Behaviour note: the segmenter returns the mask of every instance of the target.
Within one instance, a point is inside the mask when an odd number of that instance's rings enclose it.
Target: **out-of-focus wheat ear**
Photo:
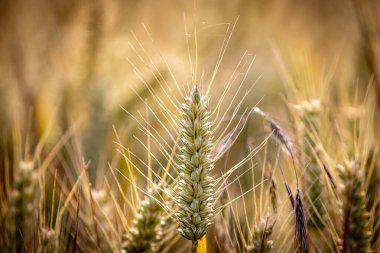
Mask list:
[[[295,107],[298,111],[300,119],[299,135],[302,139],[302,146],[304,157],[303,165],[304,171],[302,175],[304,192],[307,196],[305,200],[305,205],[309,215],[308,224],[309,229],[312,229],[316,231],[323,229],[325,223],[323,222],[325,214],[325,210],[323,206],[323,186],[321,178],[321,168],[318,160],[319,150],[317,139],[320,127],[320,113],[322,109],[321,104],[319,100],[314,99],[309,101],[305,101]]]
[[[340,186],[341,208],[341,214],[343,218],[341,241],[341,252],[350,252],[367,253],[371,252],[371,242],[370,215],[366,210],[366,200],[363,182],[363,172],[360,168],[359,164],[355,161],[345,161],[344,165],[338,165],[338,174],[342,181]]]
[[[190,96],[185,98],[185,102],[182,105],[181,138],[182,146],[179,152],[179,157],[181,164],[179,168],[179,178],[176,202],[178,209],[176,215],[176,219],[178,226],[178,232],[187,239],[192,241],[192,252],[196,252],[197,248],[197,241],[205,236],[207,227],[212,223],[214,216],[213,204],[215,199],[215,192],[214,188],[215,180],[210,176],[210,172],[213,168],[214,164],[212,157],[212,137],[210,136],[211,126],[210,114],[208,110],[208,102],[206,98],[201,95],[196,85],[192,91]]]
[[[291,139],[286,133],[270,116],[263,112],[260,108],[256,107],[254,107],[254,112],[263,117],[270,125],[270,127],[273,133],[276,138],[282,145],[290,156],[292,161],[294,171],[296,179],[298,186],[298,176],[296,168],[296,164],[292,149],[293,144],[292,143]]]
[[[103,189],[97,190],[93,189],[91,192],[91,198],[93,199],[94,205],[95,213],[94,217],[96,225],[96,230],[98,242],[97,243],[101,251],[105,253],[110,252],[114,252],[118,247],[120,240],[114,232],[112,221],[113,221],[112,217],[114,216],[112,199],[108,197],[107,192]]]
[[[277,184],[274,178],[275,177],[272,177],[270,186],[270,190],[271,202],[273,210],[275,213],[277,212],[277,208],[278,196]]]
[[[41,241],[38,249],[38,253],[57,253],[59,250],[59,242],[58,237],[59,239],[57,232],[53,229],[48,229],[42,228],[40,232]]]
[[[233,244],[234,240],[232,237],[233,237],[234,225],[234,219],[230,204],[228,205],[221,210],[220,215],[217,216],[215,220],[216,240],[216,244],[217,242],[218,246],[222,252],[233,252],[234,250]],[[225,190],[219,199],[220,205],[220,206],[224,206],[228,202],[228,198],[226,190]]]
[[[277,211],[278,193],[278,189],[276,181],[274,177],[273,172],[269,172],[264,176],[270,181],[269,184],[269,194],[273,211],[276,213]]]
[[[266,253],[270,252],[273,247],[274,242],[270,238],[272,234],[274,223],[269,224],[269,218],[268,214],[266,218],[264,218],[260,219],[254,226],[252,233],[253,238],[251,244],[246,246],[245,251],[247,253]]]
[[[302,253],[306,253],[310,252],[309,247],[309,238],[307,225],[307,221],[305,213],[304,206],[299,188],[297,188],[297,192],[296,194],[294,211],[295,219],[295,231],[296,243],[298,251]]]
[[[292,143],[290,138],[280,126],[268,115],[261,110],[260,108],[256,107],[254,107],[254,112],[263,117],[270,125],[270,127],[273,132],[273,133],[275,136],[285,148],[287,151],[292,157],[293,160]]]
[[[162,244],[163,240],[169,229],[168,222],[168,218],[165,214],[163,209],[157,201],[160,195],[164,196],[164,192],[159,192],[160,188],[156,186],[156,191],[149,187],[147,194],[148,194],[141,202],[135,215],[131,226],[125,239],[122,244],[122,252],[131,253],[158,252]]]
[[[10,201],[9,207],[10,207],[8,220],[7,218],[8,247],[10,251],[23,252],[31,247],[34,234],[35,222],[35,209],[37,204],[38,174],[34,167],[34,163],[31,161],[20,161],[14,175],[14,182],[9,201]]]

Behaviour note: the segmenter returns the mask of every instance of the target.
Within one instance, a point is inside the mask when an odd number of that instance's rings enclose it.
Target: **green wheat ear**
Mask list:
[[[274,223],[270,224],[269,223],[269,216],[265,217],[267,218],[262,218],[259,222],[255,224],[252,233],[252,242],[251,244],[246,246],[245,252],[250,253],[266,253],[270,252],[273,247],[273,240],[269,240],[272,234]]]
[[[165,237],[168,232],[166,230],[168,226],[168,221],[163,209],[158,202],[159,196],[164,194],[157,186],[155,191],[149,187],[148,192],[149,196],[146,196],[139,206],[128,235],[122,246],[122,252],[127,253],[159,252]]]
[[[11,248],[16,247],[16,252],[24,252],[31,244],[34,232],[34,210],[36,203],[36,191],[38,183],[38,177],[37,172],[34,168],[34,163],[27,161],[20,161],[20,162],[15,174],[14,184],[10,198],[10,219],[6,222],[9,222],[7,227],[8,231],[8,243]]]
[[[308,225],[309,229],[319,230],[324,228],[324,224],[325,212],[323,204],[323,185],[321,179],[321,169],[317,157],[319,153],[318,147],[315,140],[315,135],[318,134],[320,127],[320,120],[319,118],[321,110],[321,105],[319,100],[313,100],[309,101],[305,101],[295,108],[300,111],[302,124],[302,129],[300,130],[303,142],[303,149],[305,156],[304,168],[305,170],[303,177],[304,186],[307,198],[305,198],[305,204],[307,208],[309,216],[308,221]]]
[[[214,180],[209,174],[213,168],[214,164],[211,154],[212,150],[212,137],[210,136],[212,124],[210,120],[210,114],[208,110],[208,103],[205,97],[201,96],[197,87],[194,87],[190,96],[185,98],[185,103],[182,104],[181,139],[182,145],[179,157],[181,164],[179,174],[180,178],[179,183],[178,194],[176,202],[179,209],[176,214],[176,218],[178,225],[178,232],[184,237],[193,242],[192,251],[196,253],[197,245],[197,241],[201,239],[206,233],[207,227],[211,224],[214,217],[213,203],[214,201]]]
[[[370,218],[370,214],[366,210],[366,200],[363,182],[363,173],[356,161],[346,161],[343,165],[339,165],[338,168],[339,177],[342,179],[342,183],[340,187],[341,193],[341,210],[343,217],[343,233],[341,239],[342,252],[350,252],[367,253],[371,252],[371,241]]]

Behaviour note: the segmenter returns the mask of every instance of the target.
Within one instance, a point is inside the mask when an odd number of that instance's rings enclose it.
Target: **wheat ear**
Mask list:
[[[253,231],[252,236],[253,234],[253,239],[251,244],[246,246],[245,252],[248,253],[266,253],[270,252],[273,247],[273,240],[270,240],[270,237],[272,234],[274,223],[270,224],[269,223],[269,216],[265,217],[267,218],[262,218],[259,222],[254,225]]]
[[[42,228],[40,232],[41,234],[41,244],[38,249],[38,253],[57,253],[59,249],[59,244],[58,235],[54,229],[48,229]]]
[[[316,230],[323,229],[325,223],[323,221],[325,214],[323,203],[323,186],[321,178],[321,168],[318,162],[319,149],[314,137],[318,134],[320,126],[320,120],[319,118],[321,110],[321,106],[320,101],[315,99],[310,101],[305,101],[296,107],[299,111],[302,124],[300,131],[300,135],[302,138],[304,156],[304,162],[303,166],[305,170],[303,174],[304,189],[307,196],[305,200],[305,204],[307,208],[309,217],[308,222],[308,228]]]
[[[162,243],[167,225],[167,217],[163,213],[163,209],[157,200],[162,193],[158,187],[156,187],[156,191],[149,187],[147,194],[149,195],[142,200],[133,220],[132,226],[130,229],[126,239],[123,243],[122,252],[129,253],[158,252]]]
[[[201,96],[197,87],[194,87],[190,97],[186,97],[185,101],[182,105],[181,138],[182,143],[181,152],[179,156],[182,165],[180,166],[178,196],[176,201],[178,208],[176,215],[176,219],[178,224],[178,232],[187,239],[192,241],[192,252],[196,252],[199,240],[206,234],[206,229],[211,223],[214,217],[213,203],[214,201],[214,179],[209,175],[214,165],[211,155],[212,149],[212,139],[210,135],[211,128],[210,115],[208,108],[208,103],[205,97]]]
[[[16,252],[25,252],[26,249],[30,247],[34,232],[34,210],[36,203],[36,191],[38,183],[37,171],[34,168],[34,163],[30,161],[20,161],[17,169],[15,175],[14,183],[10,199],[10,219],[8,220],[9,224],[7,227],[9,236],[8,235],[10,249],[16,246]]]
[[[343,217],[343,232],[341,238],[341,252],[348,252],[367,253],[371,252],[371,241],[370,218],[370,214],[366,210],[366,201],[365,192],[363,184],[363,172],[357,162],[353,161],[347,161],[342,165],[338,165],[338,175],[342,180],[342,184],[340,185],[341,199],[341,210]]]

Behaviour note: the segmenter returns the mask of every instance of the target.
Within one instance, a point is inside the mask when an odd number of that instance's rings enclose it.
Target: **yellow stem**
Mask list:
[[[206,235],[204,235],[199,241],[198,239],[198,244],[197,253],[207,253],[207,242]]]

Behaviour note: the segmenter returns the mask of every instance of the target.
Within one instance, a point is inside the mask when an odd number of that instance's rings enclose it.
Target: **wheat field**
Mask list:
[[[380,118],[380,4],[371,0],[329,1],[244,1],[200,1],[40,0],[5,0],[0,2],[0,252],[62,253],[67,252],[191,252],[195,253],[228,252],[251,253],[301,252],[380,253],[380,132],[377,126]]]

